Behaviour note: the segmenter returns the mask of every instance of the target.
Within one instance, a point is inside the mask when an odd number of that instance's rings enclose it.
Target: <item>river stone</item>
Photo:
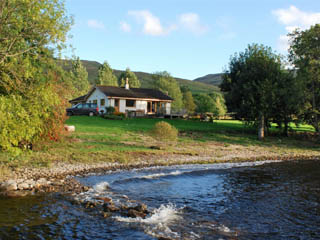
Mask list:
[[[39,178],[41,179],[37,180],[37,184],[44,185],[48,184],[47,183],[47,180],[44,178]]]
[[[107,212],[116,212],[120,210],[120,209],[113,204],[111,203],[105,203],[103,206],[104,211]]]
[[[6,196],[9,197],[13,198],[18,197],[24,197],[28,195],[30,193],[27,191],[8,191],[7,193],[6,191]]]
[[[25,183],[33,186],[35,185],[35,181],[32,179],[28,179],[30,180],[26,180]]]
[[[145,218],[146,216],[146,214],[142,212],[137,211],[133,209],[129,209],[127,216],[133,218],[138,218],[136,217]]]
[[[17,185],[17,188],[20,190],[26,190],[30,188],[29,184],[25,183],[21,183]]]
[[[135,207],[133,209],[139,212],[141,212],[146,213],[147,211],[147,205],[144,204],[140,204]]]
[[[9,180],[7,181],[2,185],[4,189],[4,190],[9,191],[13,191],[17,190],[17,184],[15,180]]]

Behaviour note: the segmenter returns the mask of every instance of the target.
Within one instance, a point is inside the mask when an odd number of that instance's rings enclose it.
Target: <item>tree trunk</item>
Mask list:
[[[315,92],[315,81],[313,78],[312,85],[312,108],[314,116],[314,127],[317,133],[318,131],[319,133],[319,126],[318,115],[316,111],[317,107],[316,106],[316,102],[315,97],[316,99]]]
[[[289,124],[287,119],[285,119],[284,122],[284,126],[283,135],[286,137],[288,137],[288,124]]]
[[[259,140],[263,140],[264,138],[265,122],[264,114],[261,114],[260,118],[259,127],[258,134],[258,138]]]

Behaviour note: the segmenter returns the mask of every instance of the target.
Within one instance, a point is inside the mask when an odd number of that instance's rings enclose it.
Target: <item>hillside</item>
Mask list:
[[[203,93],[218,92],[220,91],[218,87],[208,84],[196,81],[197,82],[189,80],[180,78],[175,78],[181,86],[187,86],[192,92],[193,93]],[[81,60],[83,65],[87,68],[89,82],[93,84],[97,78],[98,76],[98,69],[101,64],[100,63],[95,61]],[[140,81],[141,83],[141,87],[146,88],[151,88],[153,87],[153,83],[152,74],[143,72],[134,72]],[[115,76],[119,77],[122,72],[124,72],[125,71],[118,70],[114,70]],[[65,69],[69,71],[70,65],[69,61],[65,60]]]
[[[217,86],[219,86],[221,84],[222,80],[223,73],[220,73],[216,74],[209,74],[205,76],[198,78],[197,78],[192,81],[199,82],[212,85]]]

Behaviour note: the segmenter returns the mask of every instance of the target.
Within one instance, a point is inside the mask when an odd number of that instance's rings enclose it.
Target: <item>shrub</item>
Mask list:
[[[123,118],[126,118],[126,114],[121,112],[115,112],[114,114],[115,116],[119,116]]]
[[[124,117],[116,115],[110,115],[106,114],[102,116],[104,119],[117,120],[123,120],[124,118]]]
[[[56,93],[56,91],[52,85],[48,84],[40,87],[34,87],[34,89],[24,96],[16,95],[13,94],[5,96],[0,96],[0,123],[0,150],[12,152],[17,154],[21,152],[19,148],[25,149],[34,144],[47,140],[58,141],[63,130],[63,123],[65,120],[65,104]]]
[[[111,106],[107,107],[106,108],[106,114],[107,114],[111,115],[115,113],[115,108]]]
[[[151,131],[152,136],[157,140],[165,143],[168,142],[172,141],[173,142],[177,140],[178,136],[178,130],[173,126],[166,122],[162,121],[155,124],[155,125]]]

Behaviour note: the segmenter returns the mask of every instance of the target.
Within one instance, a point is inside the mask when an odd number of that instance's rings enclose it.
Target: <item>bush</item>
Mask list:
[[[115,108],[111,106],[107,107],[106,108],[106,114],[107,114],[111,115],[115,113]]]
[[[26,149],[35,144],[48,140],[58,141],[63,130],[63,124],[65,120],[65,104],[56,93],[57,90],[51,85],[43,85],[45,86],[34,87],[34,89],[24,96],[16,95],[13,94],[5,96],[0,96],[0,123],[0,150],[7,151],[17,154],[22,151],[18,148]]]
[[[165,143],[168,142],[172,142],[177,141],[178,135],[178,130],[173,126],[166,122],[162,121],[157,123],[156,123],[152,130],[151,131],[152,136],[157,140]]]
[[[104,119],[117,120],[122,120],[125,118],[123,116],[115,115],[110,115],[106,114],[102,116]]]
[[[115,112],[114,114],[115,116],[119,116],[123,118],[126,118],[126,114],[121,112]]]

